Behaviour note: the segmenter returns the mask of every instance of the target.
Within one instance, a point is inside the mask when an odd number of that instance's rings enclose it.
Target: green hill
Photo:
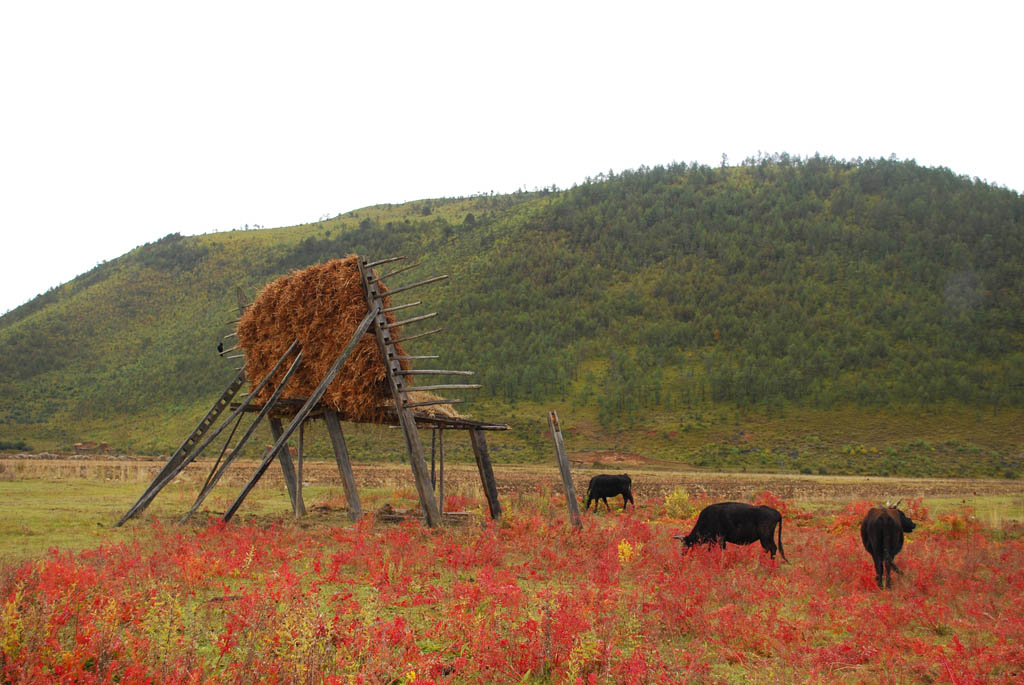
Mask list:
[[[599,176],[571,189],[435,200],[366,208],[311,225],[165,238],[106,263],[0,317],[0,443],[67,448],[75,439],[105,439],[128,451],[163,452],[173,449],[235,372],[215,351],[216,341],[229,331],[236,286],[253,295],[268,281],[297,268],[354,252],[378,258],[402,254],[426,264],[391,287],[438,273],[451,273],[450,283],[416,295],[437,311],[445,331],[412,351],[439,353],[448,368],[472,368],[485,388],[462,405],[475,416],[512,421],[518,430],[497,440],[496,459],[547,459],[543,409],[557,406],[570,430],[570,449],[631,451],[710,467],[945,475],[1019,475],[1024,401],[1024,199],[1014,192],[906,161],[798,159],[778,154],[723,168],[681,164]],[[370,453],[379,432],[362,431]]]

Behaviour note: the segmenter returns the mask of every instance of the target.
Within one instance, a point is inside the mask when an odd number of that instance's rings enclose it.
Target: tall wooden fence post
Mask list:
[[[580,529],[582,524],[574,487],[572,481],[569,462],[565,450],[564,442],[556,412],[553,410],[549,412],[548,420],[554,444],[556,456],[565,492],[571,524]]]

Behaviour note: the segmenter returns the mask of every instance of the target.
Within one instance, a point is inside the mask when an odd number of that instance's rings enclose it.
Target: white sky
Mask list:
[[[616,2],[300,2],[33,1],[0,3],[0,313],[135,247],[173,232],[196,234],[256,224],[272,227],[301,223],[377,203],[571,185],[603,171],[679,162],[736,163],[761,151],[851,158],[894,155],[1022,191],[1024,187],[1024,138],[1021,127],[1024,2]]]

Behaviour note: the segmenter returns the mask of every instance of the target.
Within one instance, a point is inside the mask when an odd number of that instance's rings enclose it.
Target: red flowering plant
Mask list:
[[[485,682],[657,683],[735,681],[876,682],[881,672],[894,681],[1019,682],[1024,672],[1024,541],[961,513],[930,520],[921,501],[904,504],[925,523],[906,540],[892,590],[880,591],[856,529],[869,502],[853,502],[837,513],[809,513],[768,492],[757,498],[784,512],[787,564],[771,561],[759,545],[683,549],[671,535],[686,533],[692,520],[671,518],[661,506],[583,517],[582,529],[572,527],[563,509],[510,507],[501,521],[428,529],[418,523],[338,522],[334,525],[248,524],[140,528],[134,542],[71,553],[59,551],[0,572],[0,680],[6,682],[151,683],[304,682],[426,683]]]

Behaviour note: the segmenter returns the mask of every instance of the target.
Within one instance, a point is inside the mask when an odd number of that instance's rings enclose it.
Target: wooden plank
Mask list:
[[[416,360],[439,359],[439,355],[394,355],[392,358],[400,360],[406,360],[411,361]]]
[[[337,464],[345,492],[350,517],[354,520],[359,520],[363,514],[349,455],[338,415],[334,410],[326,408],[324,412],[324,418],[331,441]]]
[[[377,323],[375,331],[379,347],[386,362],[386,371],[399,422],[405,437],[411,467],[424,515],[428,526],[435,527],[441,523],[440,511],[437,505],[426,468],[423,449],[414,415],[411,409],[403,406],[406,400],[404,391],[397,384],[395,372],[401,370],[400,362],[388,354],[394,350],[383,326],[387,322],[386,317],[375,304],[383,297],[377,284],[369,280],[370,273],[369,264],[361,257],[358,262],[366,296],[368,307],[375,310]]]
[[[556,411],[551,410],[548,417],[549,427],[551,431],[558,465],[566,497],[571,523],[578,528],[582,527],[579,509],[571,476],[570,468]]]
[[[267,454],[255,473],[223,517],[223,521],[229,521],[252,489],[265,472],[276,452],[283,448],[291,434],[307,417],[318,403],[327,389],[351,354],[357,344],[380,315],[378,306],[371,306],[370,310],[326,375],[298,412],[268,455]]]
[[[495,479],[484,432],[471,428],[470,433],[471,441],[485,495],[487,499],[492,521],[501,518],[501,508]]]
[[[374,299],[379,300],[391,296],[419,287],[438,282],[450,277],[447,275],[441,275],[401,287],[390,290],[386,292],[382,292],[378,289]],[[370,285],[376,285],[371,283],[370,283]]]
[[[439,481],[439,510],[443,515],[444,509],[445,496],[444,479],[444,448],[443,429],[439,429],[439,458],[440,462]]]

